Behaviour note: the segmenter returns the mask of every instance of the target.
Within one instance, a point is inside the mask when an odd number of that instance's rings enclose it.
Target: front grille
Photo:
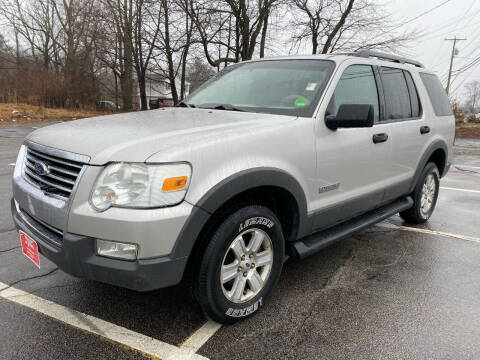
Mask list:
[[[23,208],[19,208],[19,214],[30,228],[32,230],[36,232],[41,236],[43,240],[47,241],[51,245],[59,247],[63,246],[63,233],[61,230],[54,227],[27,213]]]
[[[36,186],[47,193],[61,196],[68,199],[72,192],[83,165],[83,163],[63,158],[33,149],[28,146],[26,153],[24,171],[24,177]],[[40,162],[48,166],[47,174],[41,175],[35,171],[35,163]]]

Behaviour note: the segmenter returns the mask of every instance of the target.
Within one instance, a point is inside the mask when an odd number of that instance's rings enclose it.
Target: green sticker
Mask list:
[[[308,105],[309,103],[308,99],[307,99],[303,97],[299,97],[294,101],[294,105],[297,107],[304,107]]]

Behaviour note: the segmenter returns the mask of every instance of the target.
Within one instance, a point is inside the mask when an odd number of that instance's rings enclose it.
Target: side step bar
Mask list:
[[[293,250],[296,256],[302,259],[319,251],[324,248],[349,235],[379,222],[397,213],[408,209],[413,206],[413,202],[412,197],[408,196],[399,199],[389,204],[345,222],[306,237],[292,244]]]

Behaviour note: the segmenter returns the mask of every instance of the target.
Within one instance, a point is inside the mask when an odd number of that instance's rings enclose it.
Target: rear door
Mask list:
[[[392,149],[390,169],[391,169],[390,180],[385,192],[384,202],[406,194],[409,190],[416,167],[424,148],[425,140],[429,136],[428,132],[421,129],[428,129],[427,120],[422,111],[422,107],[415,82],[411,72],[403,69],[390,67],[380,67],[379,70],[383,92],[385,108],[384,114],[377,127],[384,128],[388,131]]]

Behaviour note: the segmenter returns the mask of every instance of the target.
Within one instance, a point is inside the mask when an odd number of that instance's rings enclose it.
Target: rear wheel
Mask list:
[[[245,207],[231,214],[216,230],[207,246],[195,276],[193,287],[195,297],[209,317],[216,321],[223,323],[233,323],[256,312],[263,304],[270,295],[279,278],[283,264],[284,252],[284,240],[280,223],[275,214],[265,207],[253,205]]]
[[[412,195],[414,202],[413,207],[400,213],[402,219],[409,223],[416,224],[425,223],[431,216],[435,208],[439,191],[439,184],[440,178],[438,168],[434,163],[430,162],[425,167],[423,171]]]

